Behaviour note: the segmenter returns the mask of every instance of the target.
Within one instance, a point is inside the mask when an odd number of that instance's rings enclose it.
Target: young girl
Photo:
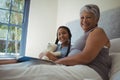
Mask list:
[[[55,56],[49,52],[45,53],[40,53],[39,57],[42,58],[43,56],[47,56],[49,59],[54,61],[60,58],[66,57],[68,54],[70,50],[71,42],[71,38],[72,36],[70,31],[68,27],[64,26],[60,26],[57,31],[57,36],[55,44],[57,44],[57,49],[54,51],[59,51],[61,54],[61,56],[57,57]]]

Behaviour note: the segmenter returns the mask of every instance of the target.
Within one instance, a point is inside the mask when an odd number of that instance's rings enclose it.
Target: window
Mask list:
[[[8,55],[6,54],[11,55],[17,54],[24,55],[25,53],[25,49],[26,39],[27,29],[29,9],[30,0],[0,0],[0,55]]]

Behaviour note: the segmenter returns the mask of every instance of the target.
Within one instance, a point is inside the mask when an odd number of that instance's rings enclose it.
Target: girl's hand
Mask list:
[[[45,53],[41,53],[40,52],[39,57],[41,60],[44,55],[45,57]]]
[[[55,61],[58,59],[58,58],[51,53],[49,52],[48,52],[45,54],[50,60]]]

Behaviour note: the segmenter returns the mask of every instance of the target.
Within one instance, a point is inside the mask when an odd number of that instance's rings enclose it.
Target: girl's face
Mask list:
[[[98,20],[93,13],[84,11],[80,14],[80,24],[83,30],[86,32],[95,27],[96,27]]]
[[[62,28],[61,27],[58,31],[58,39],[62,44],[68,42],[69,38],[69,35],[66,29]]]

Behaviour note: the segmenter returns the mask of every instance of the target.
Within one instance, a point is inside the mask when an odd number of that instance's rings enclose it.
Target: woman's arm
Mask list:
[[[108,39],[104,31],[102,30],[104,29],[98,28],[97,28],[90,33],[89,34],[88,38],[87,39],[86,44],[82,52],[79,53],[74,55],[63,58],[56,61],[55,62],[59,64],[70,65],[84,64],[88,64],[89,63],[93,60],[94,60],[97,55],[98,55],[100,50],[101,50],[108,41]]]

